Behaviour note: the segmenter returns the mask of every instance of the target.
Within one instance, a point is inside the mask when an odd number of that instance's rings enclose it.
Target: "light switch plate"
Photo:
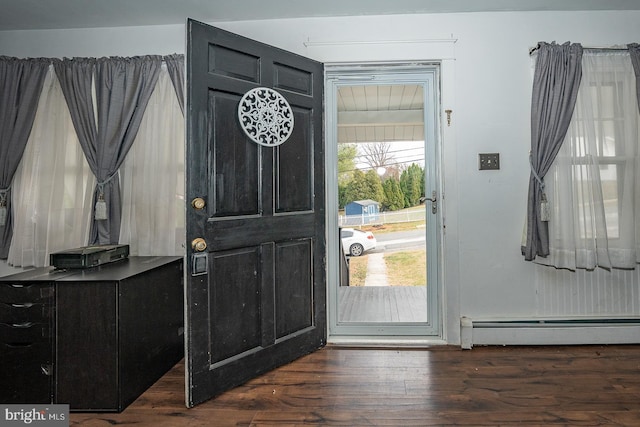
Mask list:
[[[479,153],[479,170],[496,170],[500,169],[500,164],[499,153]]]

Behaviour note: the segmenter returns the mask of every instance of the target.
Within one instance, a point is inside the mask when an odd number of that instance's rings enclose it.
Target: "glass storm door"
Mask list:
[[[325,73],[328,192],[327,215],[329,270],[329,337],[424,337],[440,335],[439,286],[438,262],[440,226],[438,164],[438,66],[429,64],[422,66],[328,66]]]

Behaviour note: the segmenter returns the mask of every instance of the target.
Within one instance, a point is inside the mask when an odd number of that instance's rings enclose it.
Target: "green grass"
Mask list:
[[[404,251],[385,254],[384,260],[387,266],[387,271],[388,281],[391,286],[424,286],[426,283],[426,252],[423,250],[415,251]],[[363,226],[358,228],[364,231],[371,231],[374,235],[384,233],[413,230],[425,227],[425,220],[417,221]],[[368,255],[358,257],[350,257],[349,265],[350,273],[350,286],[364,286],[367,269]],[[406,210],[417,210],[424,209],[424,206],[417,206]]]
[[[358,257],[350,257],[349,264],[349,286],[364,286],[367,270],[368,256],[362,256]]]
[[[386,254],[384,258],[386,262],[388,281],[391,286],[423,286],[427,283],[426,276],[426,251],[422,250],[417,250],[413,251],[403,251]]]
[[[425,226],[425,221],[423,220],[421,221],[405,222],[376,225],[363,226],[360,228],[364,231],[370,231],[375,234],[386,233],[390,232],[405,231],[414,230],[417,228]]]
[[[426,252],[421,250],[413,251],[402,251],[385,254],[384,258],[387,268],[387,275],[389,286],[425,286],[426,282]],[[358,257],[351,257],[349,262],[350,280],[350,286],[364,286],[367,271],[368,255]]]

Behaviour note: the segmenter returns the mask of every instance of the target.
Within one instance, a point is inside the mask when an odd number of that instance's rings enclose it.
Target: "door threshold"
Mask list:
[[[439,337],[400,337],[396,336],[390,337],[384,337],[378,336],[374,337],[356,336],[335,336],[328,338],[327,343],[333,346],[356,347],[374,347],[379,348],[390,347],[423,348],[437,346],[447,345],[446,341]]]

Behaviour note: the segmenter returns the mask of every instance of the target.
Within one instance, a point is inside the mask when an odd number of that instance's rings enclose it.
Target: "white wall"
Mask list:
[[[213,23],[218,26],[270,44],[327,62],[448,58],[443,65],[443,108],[453,109],[451,127],[443,130],[443,170],[446,218],[444,273],[448,339],[452,343],[459,342],[458,319],[462,315],[477,319],[585,316],[640,316],[639,303],[624,303],[638,298],[638,273],[622,277],[603,272],[570,276],[523,261],[520,248],[529,172],[528,157],[530,142],[529,116],[532,69],[528,49],[540,41],[579,42],[586,46],[608,46],[640,41],[640,11],[623,12],[512,12],[326,18]],[[44,31],[0,32],[0,55],[26,57],[43,56],[47,57],[160,54],[184,52],[184,25],[128,28]],[[479,152],[500,152],[502,168],[498,171],[478,171],[477,158]],[[380,42],[366,45],[343,43],[352,41]],[[433,41],[437,39],[456,39],[455,43]],[[602,283],[596,283],[590,278],[597,275]],[[582,294],[598,295],[587,300]]]
[[[89,57],[112,56],[136,56],[134,55],[185,53],[185,25],[179,25],[162,26],[109,28],[29,31],[8,31],[0,32],[0,55],[22,57]]]

